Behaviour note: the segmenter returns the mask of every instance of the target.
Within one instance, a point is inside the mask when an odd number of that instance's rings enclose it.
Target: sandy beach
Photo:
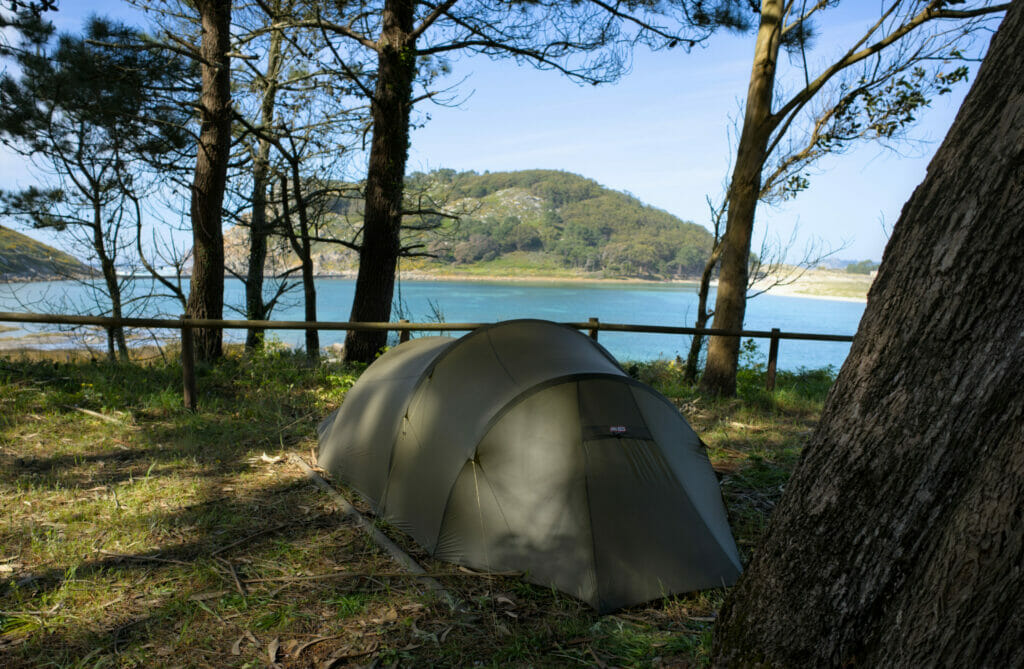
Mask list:
[[[770,285],[774,282],[769,279],[754,283],[754,290],[761,290],[770,286],[770,293],[777,296],[798,297],[865,303],[867,299],[867,294],[874,276],[849,273],[837,270],[816,269],[807,271],[795,279],[778,285]],[[436,273],[417,270],[400,272],[400,281],[458,281],[543,283],[572,282],[602,284],[651,285],[673,285],[692,286],[696,289],[697,279],[671,280],[650,280],[635,278],[609,278],[581,275],[481,275],[454,273]],[[333,275],[329,278],[355,279],[355,272]],[[717,281],[713,281],[711,286],[717,286]]]

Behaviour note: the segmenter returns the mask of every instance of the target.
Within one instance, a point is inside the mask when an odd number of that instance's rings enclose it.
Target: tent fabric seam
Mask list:
[[[672,478],[687,500],[694,511],[703,524],[707,532],[713,539],[716,546],[725,558],[731,563],[736,564],[737,568],[742,569],[741,565],[734,563],[732,557],[722,544],[712,529],[714,523],[709,523],[702,510],[702,505],[698,505],[691,496],[690,491],[679,477],[674,467],[670,466],[668,468],[671,473]],[[639,389],[651,396],[658,397],[659,394],[645,387],[641,384]],[[723,508],[728,509],[721,492],[721,487],[719,484],[718,489]],[[639,407],[639,403],[633,398],[642,417],[644,412]],[[703,446],[703,442],[698,438],[698,442]],[[647,422],[646,417],[644,417],[645,423]]]
[[[513,384],[517,384],[517,379],[508,368],[505,364],[496,347],[495,347],[493,339],[488,331],[486,334],[486,340],[496,361],[508,378]]]
[[[399,414],[399,420],[394,429],[389,444],[387,472],[387,476],[384,488],[381,493],[378,504],[382,509],[390,486],[391,473],[393,469],[395,449],[401,429],[402,421],[408,421],[408,414],[413,401],[424,382],[432,372],[438,357],[451,348],[459,339],[447,337],[436,337],[440,339],[447,339],[451,340],[444,346],[439,348],[434,357],[433,361],[421,372],[413,385],[403,409]],[[335,411],[335,415],[340,412],[340,407]]]
[[[599,613],[603,611],[601,595],[601,582],[599,576],[597,553],[590,491],[589,460],[586,444],[582,436],[582,424],[578,446],[580,450],[584,467],[583,477],[584,481],[584,489],[590,539],[591,561],[594,578],[594,596]],[[582,417],[581,395],[579,387],[579,380],[575,382],[576,388],[578,412]]]
[[[436,554],[444,529],[453,495],[457,486],[458,481],[464,474],[467,464],[473,464],[474,468],[474,477],[476,467],[479,467],[480,473],[492,496],[495,501],[495,505],[498,510],[507,529],[511,530],[511,526],[498,500],[498,496],[494,492],[493,486],[487,478],[482,466],[476,458],[476,452],[475,450],[473,456],[466,459],[447,495],[442,509],[441,520],[435,540],[435,550],[428,553],[432,556]]]

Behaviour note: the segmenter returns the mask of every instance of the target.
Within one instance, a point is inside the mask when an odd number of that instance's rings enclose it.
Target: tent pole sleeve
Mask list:
[[[441,583],[427,575],[424,569],[411,557],[385,535],[370,521],[357,510],[354,506],[315,471],[301,458],[292,453],[289,458],[298,468],[302,470],[307,478],[327,493],[331,498],[341,509],[345,517],[354,521],[369,535],[378,546],[384,550],[403,568],[409,572],[418,576],[418,580],[431,591],[440,596],[450,603],[454,605],[454,598]]]

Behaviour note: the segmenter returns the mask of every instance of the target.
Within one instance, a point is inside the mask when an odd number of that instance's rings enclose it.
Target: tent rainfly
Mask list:
[[[527,580],[568,592],[604,612],[668,595],[733,584],[742,570],[716,477],[701,442],[676,408],[652,388],[630,378],[601,345],[572,328],[541,320],[516,320],[483,327],[461,338],[429,337],[411,340],[388,351],[366,370],[339,408],[319,425],[319,465],[365,497],[376,513],[412,537],[435,558],[483,570],[524,571]]]

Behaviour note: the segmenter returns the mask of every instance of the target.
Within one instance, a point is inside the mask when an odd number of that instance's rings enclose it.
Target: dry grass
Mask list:
[[[874,278],[866,274],[857,274],[839,270],[815,269],[800,274],[800,270],[785,265],[780,272],[784,275],[788,272],[800,276],[795,282],[773,288],[771,292],[775,295],[786,295],[808,297],[842,298],[856,300],[865,300]],[[765,284],[755,284],[756,289]]]
[[[686,666],[706,664],[711,625],[723,592],[696,593],[601,617],[570,597],[508,577],[472,576],[427,557],[404,536],[384,528],[463,602],[458,611],[424,593],[417,582],[396,573],[396,567],[282,456],[294,452],[309,460],[317,421],[340,403],[359,371],[328,364],[308,369],[299,356],[280,351],[251,358],[235,354],[214,369],[200,370],[201,413],[193,415],[180,408],[180,368],[157,359],[147,364],[119,364],[0,359],[0,666],[117,667],[396,666]],[[746,555],[755,541],[821,405],[820,388],[805,398],[789,389],[772,396],[748,394],[746,401],[714,402],[679,387],[673,366],[660,363],[637,368],[677,400],[707,443],[718,468],[739,543]]]

